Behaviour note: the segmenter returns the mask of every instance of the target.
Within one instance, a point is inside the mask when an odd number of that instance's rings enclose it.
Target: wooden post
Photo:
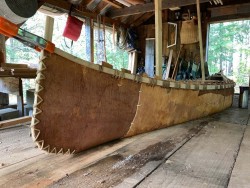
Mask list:
[[[46,16],[45,27],[45,29],[44,38],[49,41],[52,41],[53,33],[54,22],[54,18],[50,17],[51,16]],[[44,55],[44,51],[42,51],[41,55],[40,53],[40,57],[41,59]]]
[[[54,22],[54,18],[50,17],[51,16],[46,16],[46,22],[45,29],[44,38],[47,40],[52,41],[53,32]]]
[[[205,64],[204,60],[203,47],[202,35],[201,20],[200,5],[200,1],[198,0],[196,0],[197,13],[198,19],[198,32],[199,36],[200,52],[201,65],[202,75],[202,81],[205,81]]]
[[[250,72],[249,75],[249,90],[248,94],[250,95]]]
[[[23,79],[19,78],[19,95],[17,95],[17,109],[19,112],[19,116],[21,116],[19,117],[24,116],[24,108],[23,95],[23,91],[22,80]]]
[[[106,48],[106,42],[105,29],[105,17],[103,17],[103,45],[104,57],[106,63],[107,61]]]
[[[4,57],[6,57],[5,42],[5,36],[0,34],[0,66],[1,68],[1,64],[6,63],[6,58]]]
[[[85,51],[86,53],[86,59],[87,61],[91,61],[91,56],[92,52],[91,49],[92,51],[91,46],[91,20],[90,18],[86,18],[85,21],[85,31],[86,47]]]
[[[93,26],[94,28],[93,21],[93,20],[89,18],[84,19],[86,20],[85,29],[86,46],[86,56],[87,56],[86,60],[91,62],[94,63],[94,31]]]
[[[91,62],[94,63],[94,22],[92,18],[91,21],[90,33],[91,41]]]
[[[156,76],[160,76],[158,77],[162,78],[162,0],[155,0],[155,39],[156,45],[155,43],[156,49],[155,53],[156,55]]]

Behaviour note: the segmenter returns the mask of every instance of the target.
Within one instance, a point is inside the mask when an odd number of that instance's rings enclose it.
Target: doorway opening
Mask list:
[[[250,66],[250,20],[243,20],[239,21],[235,21],[216,23],[211,23],[209,31],[208,41],[207,60],[210,74],[218,73],[220,70],[225,75],[236,82],[235,93],[239,93],[239,86],[249,86]]]

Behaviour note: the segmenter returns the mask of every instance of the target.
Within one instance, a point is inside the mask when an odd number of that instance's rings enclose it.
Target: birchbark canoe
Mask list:
[[[84,61],[60,50],[56,49],[54,54],[47,55],[40,63],[40,67],[36,81],[36,86],[34,110],[31,127],[33,139],[41,149],[54,153],[76,153],[87,149],[113,140],[131,136],[163,128],[206,116],[224,110],[232,105],[235,83],[229,80],[221,82],[217,81],[189,81],[185,82],[175,81],[166,81],[143,77],[126,73]]]

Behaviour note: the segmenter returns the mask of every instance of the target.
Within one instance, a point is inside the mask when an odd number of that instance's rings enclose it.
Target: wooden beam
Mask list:
[[[116,8],[120,8],[118,9],[122,8],[122,6],[110,0],[102,0],[105,2]]]
[[[50,0],[46,0],[46,4],[45,5],[52,8],[56,8],[62,11],[67,12],[70,10],[71,4],[66,1]],[[78,8],[80,9],[74,9],[74,12],[73,10],[72,15],[78,16],[81,17],[87,17],[92,19],[96,21],[96,19],[98,15],[98,13],[95,13],[83,8],[83,7]],[[116,23],[116,25],[121,25],[125,27],[127,27],[127,26],[116,20],[114,20],[108,17],[105,17],[105,19],[106,23],[112,25],[114,23]]]
[[[12,74],[10,70],[3,70],[5,71],[0,71],[0,79],[3,77],[12,77]],[[1,84],[0,82],[0,86],[1,88]],[[1,83],[1,79],[0,81]]]
[[[145,3],[144,0],[125,0],[129,3],[135,5],[140,4],[144,4]]]
[[[9,127],[17,125],[31,122],[31,117],[27,116],[24,117],[18,118],[17,118],[9,120],[1,121],[0,122],[0,129],[6,128],[10,128]]]
[[[219,21],[230,20],[244,18],[249,18],[250,16],[250,3],[247,3],[243,4],[233,5],[225,6],[224,6],[213,8],[208,9],[211,11],[211,17],[210,21]]]
[[[133,26],[137,27],[146,21],[154,15],[154,13],[145,13],[144,15],[140,16],[140,18],[131,23],[132,22],[130,22],[132,26]]]
[[[121,18],[122,22],[126,23],[127,24],[132,26],[132,27],[136,26],[135,23],[136,22],[140,20],[140,18],[144,15],[142,14],[138,14],[136,15],[130,16]]]
[[[126,16],[132,15],[149,12],[154,12],[154,3],[145,3],[147,4],[138,5],[125,8],[117,10],[112,10],[106,15],[112,18],[116,18]],[[163,0],[162,3],[162,10],[163,10],[175,7],[179,7],[184,6],[193,5],[197,2],[194,0],[178,0],[180,1],[172,0]],[[209,0],[200,0],[201,3],[209,2]]]
[[[205,81],[205,64],[204,59],[203,46],[202,35],[201,20],[200,4],[200,0],[196,0],[197,11],[198,21],[198,31],[199,37],[200,53],[201,64],[202,76],[202,81]]]
[[[93,0],[87,4],[87,9],[90,9],[88,10],[93,11],[98,5],[102,0]]]
[[[16,64],[10,63],[6,63],[3,65],[2,66],[3,69],[8,68],[14,69],[17,68],[28,68],[28,65],[26,64]]]
[[[130,7],[131,5],[131,4],[124,0],[115,0],[118,2],[122,4],[127,7]]]
[[[162,0],[155,0],[155,34],[155,38],[156,44],[155,43],[156,52],[155,50],[156,60],[156,76],[160,76],[158,77],[162,78]]]
[[[226,16],[230,15],[245,14],[250,13],[250,3],[244,3],[246,4],[242,4],[226,6],[217,7],[209,9],[210,11],[211,9],[211,15],[212,19],[214,17]]]
[[[99,12],[100,15],[104,15],[107,13],[105,12],[109,12],[108,11],[112,6],[110,4],[106,4],[106,6],[102,7]]]
[[[45,5],[52,8],[56,8],[56,7],[60,10],[66,13],[67,12],[69,12],[71,5],[69,2],[65,1],[49,0],[45,0],[46,4]],[[96,14],[91,12],[86,9],[82,9],[82,6],[81,8],[81,12],[79,9],[77,12],[72,12],[73,15],[87,17],[95,17],[96,15]],[[81,13],[81,14],[79,13],[80,11]],[[75,11],[75,9],[73,10]]]

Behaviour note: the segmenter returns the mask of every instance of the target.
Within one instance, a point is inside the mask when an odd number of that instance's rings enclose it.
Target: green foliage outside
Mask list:
[[[124,50],[121,49],[115,45],[113,45],[113,36],[111,32],[110,31],[106,31],[106,45],[108,48],[106,52],[107,59],[108,63],[112,64],[114,68],[120,70],[122,68],[128,69],[128,60],[129,62],[128,56],[128,52]]]
[[[115,45],[114,44],[112,31],[111,30],[107,28],[105,31],[105,36],[106,54],[107,62],[112,65],[113,65],[113,68],[116,69],[121,70],[121,68],[123,68],[127,69],[128,67],[128,52],[124,50],[121,49]],[[94,36],[95,40],[95,63],[99,63],[97,61],[97,53],[98,39],[97,34],[98,36],[97,28],[95,28]]]
[[[244,21],[239,21],[219,23],[213,24],[210,25],[209,38],[208,59],[208,63],[210,74],[216,73],[222,70],[224,74],[235,81],[236,81],[237,85],[248,86],[248,83],[250,72],[250,20],[242,20]]]

